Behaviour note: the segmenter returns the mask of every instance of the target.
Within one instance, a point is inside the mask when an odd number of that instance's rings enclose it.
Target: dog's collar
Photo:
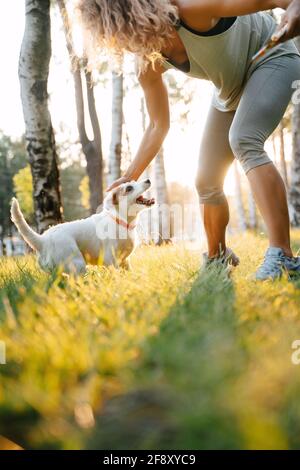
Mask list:
[[[136,228],[136,224],[134,223],[131,224],[122,219],[116,215],[110,212],[109,210],[105,209],[105,213],[111,217],[117,224],[125,228],[129,231],[131,231],[135,229]]]

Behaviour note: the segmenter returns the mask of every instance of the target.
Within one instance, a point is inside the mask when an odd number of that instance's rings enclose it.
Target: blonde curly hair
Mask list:
[[[78,7],[84,31],[87,37],[88,55],[94,58],[103,50],[107,52],[119,63],[125,51],[133,53],[139,58],[139,71],[145,69],[150,62],[154,66],[155,61],[161,59],[161,50],[168,42],[172,36],[173,28],[179,20],[178,9],[172,0],[78,0]]]

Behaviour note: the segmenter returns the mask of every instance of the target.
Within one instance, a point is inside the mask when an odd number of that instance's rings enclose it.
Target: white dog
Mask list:
[[[65,223],[52,227],[40,235],[29,227],[20,209],[17,199],[13,198],[11,208],[11,218],[23,238],[38,254],[38,260],[42,269],[50,271],[57,267],[61,266],[66,273],[81,274],[85,272],[87,264],[97,264],[102,259],[104,266],[113,265],[117,267],[125,266],[128,257],[133,251],[136,241],[136,220],[139,213],[144,209],[154,204],[154,199],[146,199],[141,195],[152,186],[150,180],[145,181],[124,183],[109,193],[104,200],[102,212],[81,220]]]

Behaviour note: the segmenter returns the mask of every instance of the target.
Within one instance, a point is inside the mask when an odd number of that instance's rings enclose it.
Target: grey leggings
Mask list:
[[[228,112],[222,112],[211,106],[201,144],[199,166],[196,183],[201,204],[220,204],[224,202],[223,184],[228,168],[235,157],[239,160],[246,173],[254,168],[271,162],[264,149],[264,143],[276,128],[282,118],[294,91],[292,85],[295,80],[300,80],[300,58],[296,55],[286,55],[269,60],[257,68],[252,74],[245,85],[242,96],[236,111]]]

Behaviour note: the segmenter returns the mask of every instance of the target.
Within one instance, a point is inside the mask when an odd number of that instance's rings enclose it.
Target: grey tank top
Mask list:
[[[255,63],[251,64],[252,57],[271,37],[276,28],[276,23],[269,13],[258,13],[238,17],[229,29],[219,34],[210,36],[203,36],[191,31],[181,24],[177,27],[177,31],[185,47],[190,64],[189,71],[183,72],[188,76],[196,78],[209,80],[214,84],[215,88],[213,99],[213,105],[221,111],[228,111],[235,110],[240,99],[244,84],[256,68],[272,58],[284,55],[299,54],[293,41],[278,45]],[[166,69],[180,69],[163,57],[163,64]]]

